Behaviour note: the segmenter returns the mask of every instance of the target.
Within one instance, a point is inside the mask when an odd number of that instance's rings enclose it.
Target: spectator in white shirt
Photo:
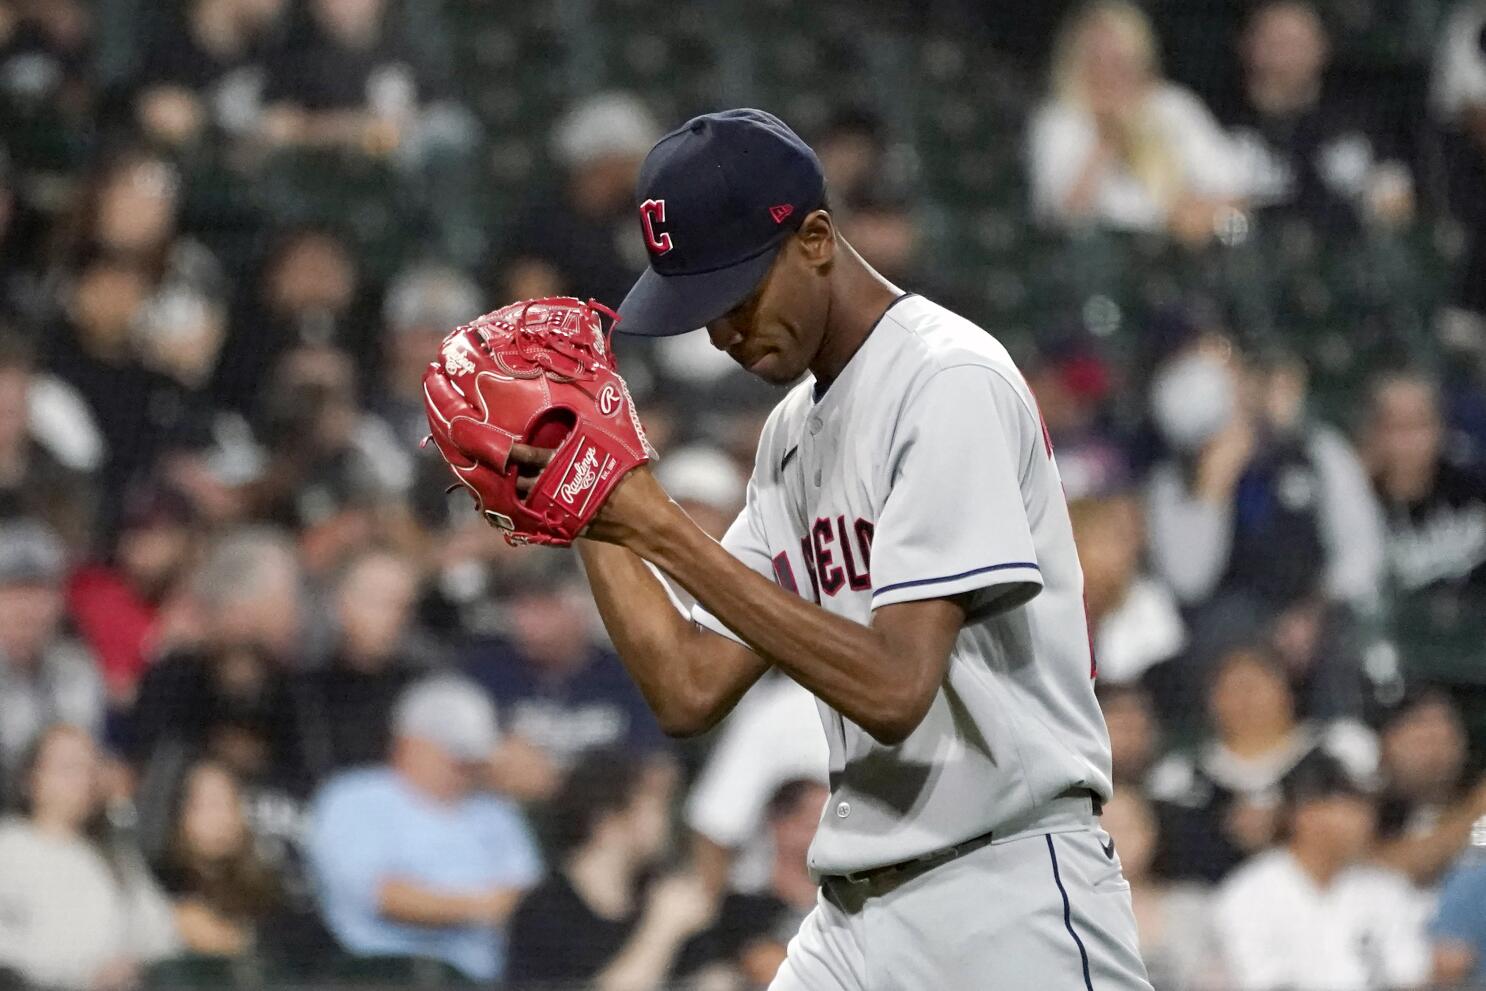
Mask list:
[[[1288,837],[1283,844],[1255,857],[1231,876],[1219,889],[1216,907],[1217,930],[1224,964],[1234,991],[1358,991],[1415,987],[1425,981],[1429,968],[1429,950],[1425,935],[1426,905],[1403,874],[1362,863],[1372,843],[1376,817],[1374,798],[1337,763],[1317,756],[1292,776],[1289,789]]]
[[[57,724],[42,735],[24,763],[22,815],[0,822],[0,968],[11,968],[40,988],[87,988],[93,991],[115,991],[135,985],[141,966],[179,951],[180,945],[169,902],[155,884],[137,851],[110,838],[100,786],[100,758],[91,736],[79,727]]]
[[[730,883],[733,891],[756,892],[768,883],[772,852],[764,821],[767,803],[779,786],[793,779],[827,781],[828,751],[813,694],[789,679],[775,673],[751,689],[723,725],[719,739],[688,797],[683,818],[693,833],[693,850],[699,871],[717,891]]]
[[[1136,5],[1120,0],[1104,0],[1078,11],[1063,29],[1053,57],[1053,95],[1032,121],[1030,166],[1035,208],[1047,219],[1062,226],[1092,223],[1123,229],[1151,231],[1168,230],[1184,239],[1200,242],[1213,232],[1217,208],[1236,201],[1243,181],[1230,142],[1206,107],[1190,92],[1161,78],[1157,63],[1157,44],[1149,21]]]
[[[1145,523],[1140,502],[1125,495],[1096,499],[1078,499],[1068,505],[1085,578],[1085,600],[1101,684],[1138,682],[1149,670],[1176,657],[1187,645],[1186,630],[1175,597],[1168,586],[1148,573],[1142,565]]]

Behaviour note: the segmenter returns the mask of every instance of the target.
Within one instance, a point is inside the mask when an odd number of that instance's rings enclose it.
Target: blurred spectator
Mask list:
[[[1241,648],[1229,652],[1215,666],[1206,705],[1214,736],[1188,752],[1176,752],[1163,759],[1150,773],[1150,795],[1161,804],[1163,843],[1160,870],[1168,877],[1218,881],[1247,856],[1269,845],[1279,833],[1282,790],[1291,773],[1310,755],[1318,752],[1340,762],[1359,778],[1376,773],[1377,743],[1361,724],[1337,723],[1323,727],[1296,720],[1295,700],[1278,660],[1260,650]]]
[[[65,572],[64,550],[56,535],[35,521],[17,520],[0,523],[0,771],[7,779],[40,733],[52,723],[65,722],[97,735],[104,725],[105,689],[93,657],[83,646],[63,633],[64,599],[62,584]]]
[[[284,871],[296,870],[301,813],[300,798],[308,785],[304,768],[302,727],[297,723],[290,672],[299,663],[303,625],[302,576],[290,541],[282,534],[269,528],[247,527],[218,536],[178,593],[185,601],[170,607],[183,614],[165,653],[146,671],[124,733],[127,755],[141,775],[137,798],[142,836],[148,850],[160,851],[168,839],[170,799],[187,766],[202,757],[211,757],[230,767],[244,784],[249,820],[266,854]]]
[[[1451,209],[1469,231],[1470,243],[1456,290],[1456,302],[1479,315],[1486,315],[1486,40],[1486,4],[1478,0],[1460,0],[1442,28],[1434,69],[1432,100],[1437,120],[1446,128],[1446,152],[1451,182]]]
[[[444,337],[454,329],[486,311],[479,288],[459,269],[436,263],[420,263],[403,270],[388,288],[382,314],[386,328],[386,358],[372,406],[393,428],[402,442],[409,447],[417,445],[428,433],[421,378]]]
[[[661,132],[649,110],[634,95],[614,92],[593,95],[579,103],[555,124],[552,141],[554,158],[562,170],[561,187],[536,190],[503,239],[509,247],[497,260],[497,296],[502,299],[520,299],[565,294],[591,298],[616,308],[646,264],[641,240],[635,236],[634,190],[641,162]]]
[[[133,347],[132,331],[154,289],[148,275],[139,263],[101,254],[82,264],[65,295],[66,315],[51,341],[47,364],[56,375],[76,389],[88,403],[105,438],[107,457],[101,471],[117,487],[146,476],[164,450],[188,436],[195,427],[185,390],[174,381],[144,366]],[[115,504],[107,501],[100,508],[108,524],[114,522],[108,511]]]
[[[886,171],[890,176],[887,127],[879,115],[869,108],[861,105],[846,105],[837,110],[811,144],[819,159],[832,197],[843,206],[882,178]],[[854,235],[851,243],[857,243]]]
[[[1420,373],[1401,372],[1380,377],[1371,388],[1361,448],[1386,520],[1388,575],[1392,592],[1394,629],[1409,663],[1440,678],[1470,673],[1480,667],[1486,610],[1486,475],[1479,466],[1452,456],[1446,445],[1440,398],[1435,382]]]
[[[723,899],[714,923],[690,942],[683,953],[681,969],[684,973],[713,966],[741,973],[746,987],[767,988],[785,958],[787,946],[819,899],[821,889],[808,871],[807,854],[830,791],[819,781],[795,778],[776,789],[766,806],[766,820],[773,847],[773,858],[767,887],[758,892],[731,892]]]
[[[1085,604],[1092,632],[1093,650],[1102,684],[1137,682],[1154,668],[1176,657],[1186,645],[1185,627],[1174,597],[1165,585],[1142,573],[1141,564],[1144,525],[1139,504],[1128,496],[1075,500],[1069,507],[1085,579]]]
[[[91,486],[92,479],[58,460],[56,456],[34,436],[29,423],[36,373],[32,350],[17,336],[0,335],[0,518],[28,516],[47,522],[75,555],[86,551],[92,536],[92,524],[97,495]]]
[[[322,575],[339,565],[347,555],[381,533],[393,539],[413,477],[410,451],[398,443],[389,424],[359,407],[352,359],[345,352],[326,345],[300,345],[285,352],[262,394],[262,416],[258,431],[269,459],[261,475],[247,488],[249,505],[261,515],[297,530],[301,557],[310,574]]]
[[[243,798],[236,778],[228,767],[210,760],[195,763],[185,775],[171,819],[171,838],[158,870],[163,887],[173,900],[176,925],[187,950],[196,954],[214,956],[241,956],[255,947],[259,926],[284,908],[285,897],[280,876],[254,849],[254,838],[244,815]]]
[[[257,128],[266,77],[264,37],[284,8],[284,0],[188,0],[172,29],[151,33],[137,76],[133,107],[138,126],[151,140],[170,147],[188,149],[213,137],[242,138]]]
[[[342,235],[328,228],[300,227],[280,233],[269,251],[261,272],[248,281],[230,321],[231,331],[223,348],[210,390],[223,404],[249,415],[257,414],[261,389],[283,352],[297,344],[338,345],[371,357],[370,336],[376,322],[363,319],[360,312],[362,277],[351,248]]]
[[[1038,110],[1030,128],[1029,168],[1035,209],[1049,220],[1064,226],[1091,222],[1123,229],[1170,230],[1182,238],[1200,242],[1212,234],[1219,207],[1236,202],[1242,187],[1230,141],[1195,95],[1160,78],[1157,62],[1157,42],[1150,24],[1139,8],[1122,0],[1101,0],[1077,11],[1062,29],[1053,57],[1052,98]]]
[[[656,467],[656,477],[667,492],[705,532],[720,540],[743,506],[747,478],[725,454],[714,448],[697,445],[669,451]]]
[[[423,63],[390,27],[386,0],[310,0],[304,6],[309,16],[303,28],[270,62],[260,136],[272,146],[296,148],[326,148],[345,153],[376,158],[396,155],[415,164],[442,145],[465,145],[473,140],[473,124],[457,105],[446,99],[447,81],[430,65]]]
[[[422,262],[407,268],[396,277],[388,289],[383,308],[385,358],[369,408],[390,426],[400,444],[409,452],[419,447],[428,432],[421,376],[447,333],[486,310],[479,287],[460,270],[443,264]],[[448,502],[441,494],[448,483],[447,467],[433,452],[426,451],[415,462],[416,481],[410,494],[420,519],[429,526],[447,521]]]
[[[1159,367],[1150,394],[1155,424],[1173,454],[1151,472],[1148,510],[1153,563],[1186,605],[1201,605],[1221,590],[1236,589],[1284,605],[1318,592],[1335,601],[1369,606],[1376,597],[1382,563],[1382,525],[1355,454],[1339,433],[1303,421],[1304,373],[1290,364],[1271,369],[1251,368],[1224,342],[1202,340],[1181,349]]]
[[[1217,931],[1228,979],[1235,991],[1314,991],[1410,988],[1420,985],[1428,976],[1429,961],[1424,929],[1425,906],[1401,874],[1362,863],[1372,843],[1376,812],[1372,797],[1340,766],[1324,759],[1310,761],[1296,771],[1288,787],[1288,824],[1285,841],[1237,869],[1219,890],[1216,902]]]
[[[1370,614],[1377,606],[1383,568],[1383,523],[1362,468],[1346,439],[1327,425],[1312,422],[1305,414],[1305,369],[1288,359],[1248,364],[1224,340],[1209,338],[1185,345],[1158,367],[1150,393],[1154,424],[1171,453],[1150,472],[1146,496],[1147,533],[1153,568],[1187,609],[1194,655],[1213,658],[1234,643],[1253,639],[1258,629],[1285,664],[1301,693],[1305,711],[1320,718],[1361,714],[1363,685],[1359,662],[1344,638],[1353,613]],[[1199,663],[1184,671],[1196,678],[1177,692],[1199,692],[1205,672]]]
[[[168,902],[154,883],[137,851],[112,834],[103,807],[100,758],[90,735],[79,728],[58,723],[37,739],[21,769],[19,814],[0,824],[0,966],[12,967],[38,986],[120,991],[136,985],[141,966],[175,953],[179,943]]]
[[[326,664],[304,673],[299,699],[306,736],[307,760],[316,779],[352,766],[384,763],[390,750],[392,713],[397,700],[411,682],[429,666],[410,641],[409,630],[418,577],[410,562],[391,552],[373,549],[360,552],[344,566],[335,585],[331,607],[335,622],[335,644]]]
[[[693,852],[699,869],[717,891],[729,885],[738,892],[755,892],[767,886],[774,858],[769,831],[765,829],[768,801],[778,788],[796,778],[826,782],[829,756],[814,695],[782,674],[774,673],[764,676],[743,698],[722,724],[719,737],[688,796],[684,812],[685,824],[692,830]]]
[[[505,576],[504,593],[509,639],[479,641],[467,651],[465,671],[487,691],[497,707],[505,732],[535,745],[537,751],[558,768],[568,767],[585,750],[620,746],[638,754],[668,748],[670,744],[616,654],[596,643],[587,595],[575,554],[521,551],[519,566]]]
[[[1113,777],[1117,787],[1144,792],[1148,777],[1159,752],[1161,728],[1148,693],[1138,685],[1109,683],[1101,681],[1095,691],[1106,722],[1110,740]]]
[[[716,909],[715,898],[697,876],[684,874],[662,877],[645,889],[643,880],[668,852],[670,844],[669,807],[676,784],[676,767],[667,759],[648,761],[634,754],[594,751],[573,766],[552,804],[550,838],[554,862],[552,874],[523,900],[512,921],[509,982],[517,989],[546,987],[551,982],[581,982],[602,991],[658,991],[665,986],[686,940],[710,922]]]
[[[155,649],[162,604],[189,567],[196,542],[193,512],[183,496],[164,487],[150,486],[120,495],[124,503],[119,533],[111,555],[82,565],[72,573],[67,584],[67,608],[80,635],[97,656],[112,705],[121,709],[133,704],[137,687]]]
[[[1109,425],[1109,402],[1117,384],[1113,367],[1086,341],[1075,339],[1042,344],[1026,368],[1026,380],[1036,396],[1038,407],[1056,453],[1060,477],[1070,500],[1110,495],[1129,485],[1131,468],[1127,453]]]
[[[84,0],[11,0],[6,6],[0,32],[0,129],[13,139],[10,149],[24,171],[57,175],[76,164],[86,146],[95,92],[91,70],[93,40],[93,13]]]
[[[1379,810],[1379,844],[1376,860],[1405,874],[1419,886],[1431,889],[1467,840],[1473,822],[1486,814],[1486,779],[1471,782],[1465,774],[1467,740],[1460,717],[1449,697],[1438,691],[1421,691],[1410,696],[1390,713],[1381,734],[1381,766],[1384,787]]]
[[[219,264],[207,246],[179,230],[184,191],[182,174],[168,160],[146,149],[126,148],[102,157],[84,190],[69,224],[62,226],[60,251],[64,262],[97,253],[139,267],[152,286],[211,295],[224,291],[225,279]]]
[[[1203,885],[1167,882],[1151,870],[1160,844],[1159,819],[1139,789],[1118,789],[1114,797],[1104,805],[1101,823],[1117,850],[1122,873],[1129,884],[1142,953],[1152,985],[1158,991],[1223,991],[1225,987],[1217,952],[1210,891]]]
[[[1486,987],[1486,818],[1477,821],[1471,835],[1471,844],[1444,882],[1430,930],[1433,946],[1432,977],[1437,987]]]
[[[394,717],[392,754],[386,766],[344,772],[327,783],[316,797],[308,845],[310,859],[324,916],[343,948],[357,956],[418,956],[444,961],[472,980],[488,982],[501,978],[506,963],[504,927],[522,893],[536,881],[540,871],[537,853],[518,810],[507,801],[475,790],[497,745],[495,714],[479,689],[461,679],[441,675],[415,684],[399,700]]]
[[[1331,49],[1326,29],[1315,7],[1306,0],[1267,0],[1252,11],[1240,47],[1244,68],[1242,96],[1224,115],[1244,163],[1246,198],[1257,209],[1299,215],[1324,226],[1350,228],[1367,221],[1395,224],[1411,219],[1413,211],[1413,181],[1409,170],[1390,145],[1376,101],[1361,107],[1339,98],[1322,80]]]

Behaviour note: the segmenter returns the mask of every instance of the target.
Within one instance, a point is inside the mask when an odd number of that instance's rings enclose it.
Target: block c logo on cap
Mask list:
[[[665,199],[651,199],[643,202],[640,206],[641,221],[647,247],[655,255],[665,254],[673,249],[673,242],[670,232],[657,233],[654,226],[658,223],[664,223],[666,219]]]

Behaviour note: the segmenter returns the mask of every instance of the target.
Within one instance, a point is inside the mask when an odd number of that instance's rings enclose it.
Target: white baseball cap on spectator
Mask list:
[[[484,301],[479,287],[463,272],[451,266],[435,263],[424,263],[410,267],[399,274],[388,289],[383,314],[388,330],[399,333],[435,328],[444,333],[479,316],[484,310]]]
[[[553,149],[556,159],[569,169],[582,167],[607,156],[629,156],[644,158],[661,134],[660,125],[640,98],[626,92],[612,91],[597,94],[581,102],[560,119],[553,131]]]
[[[392,721],[394,736],[417,738],[436,745],[458,760],[476,762],[489,759],[499,740],[495,709],[485,693],[478,685],[468,679],[452,675],[435,675],[415,683],[402,694],[395,707]]]
[[[63,579],[66,569],[66,557],[64,545],[55,532],[43,523],[29,519],[17,519],[0,524],[0,585],[56,585]]]
[[[721,512],[735,513],[744,501],[746,480],[733,461],[716,448],[694,444],[671,452],[656,464],[655,475],[670,496],[679,502],[695,502],[709,506]]]

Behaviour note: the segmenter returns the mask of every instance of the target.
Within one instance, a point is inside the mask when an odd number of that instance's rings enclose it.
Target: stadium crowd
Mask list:
[[[804,856],[825,799],[825,747],[813,699],[781,676],[762,681],[708,739],[675,742],[663,736],[602,635],[571,552],[508,548],[468,508],[422,440],[421,372],[446,330],[507,300],[562,293],[618,303],[644,263],[631,200],[638,161],[671,122],[621,89],[577,93],[531,153],[545,166],[484,215],[505,156],[448,56],[453,0],[0,0],[0,824],[0,987],[121,991],[140,986],[285,987],[335,981],[638,990],[765,988],[816,893]],[[1153,983],[1163,991],[1486,986],[1486,385],[1486,1],[1444,4],[1427,85],[1404,94],[1398,121],[1378,109],[1398,92],[1332,86],[1330,19],[1305,0],[1234,2],[1234,85],[1202,94],[1162,73],[1162,17],[1113,0],[1087,6],[930,3],[935,12],[1005,59],[1026,86],[1022,220],[1050,238],[1130,231],[1196,257],[1242,232],[1302,221],[1323,240],[1387,238],[1444,219],[1462,233],[1457,268],[1430,305],[1434,334],[1323,414],[1303,354],[1254,344],[1236,314],[1184,293],[1142,317],[1127,353],[1088,327],[1052,321],[1016,345],[1056,448],[1078,539],[1118,790],[1103,812],[1129,880]],[[761,420],[776,397],[694,337],[618,345],[672,496],[717,536],[738,511]],[[871,103],[849,102],[810,121],[844,234],[885,274],[999,332],[986,298],[933,263],[928,195],[910,143]],[[1056,31],[997,34],[996,17],[1066,10]],[[341,213],[340,188],[370,182],[377,194]]]

